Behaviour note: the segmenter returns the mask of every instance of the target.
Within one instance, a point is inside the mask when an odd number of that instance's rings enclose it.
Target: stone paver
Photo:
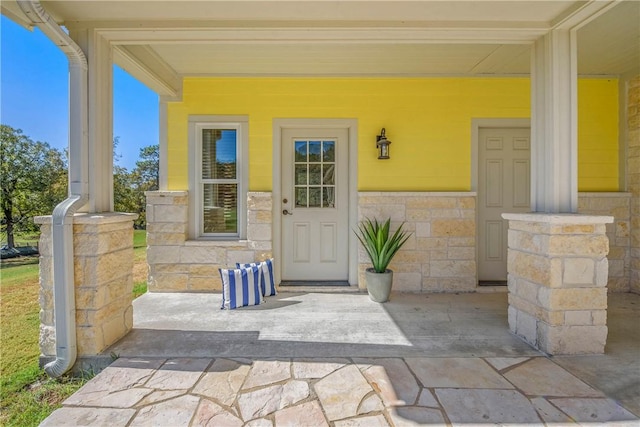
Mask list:
[[[436,394],[449,418],[454,425],[467,425],[472,423],[495,424],[525,424],[540,423],[541,421],[531,403],[526,397],[517,391],[513,390],[471,389],[437,389]]]
[[[44,427],[74,425],[122,427],[149,425],[180,427],[211,426],[239,427],[328,426],[342,427],[461,426],[494,424],[539,426],[550,425],[606,424],[625,427],[640,425],[639,418],[570,374],[545,357],[439,358],[387,358],[331,359],[321,358],[265,360],[211,358],[169,359],[120,359],[90,381],[42,423]]]
[[[565,396],[596,397],[603,397],[602,393],[592,388],[551,361],[544,358],[535,358],[511,370],[504,375],[508,380],[519,388],[525,393],[530,396],[550,396],[561,397]]]
[[[424,386],[430,387],[449,388],[473,388],[496,389],[507,389],[514,387],[500,375],[493,370],[484,360],[477,358],[408,358],[407,363]]]
[[[353,365],[349,365],[320,380],[314,387],[327,418],[331,421],[355,416],[364,396],[374,390],[363,376],[358,368]]]
[[[209,397],[225,405],[230,406],[234,401],[239,390],[246,378],[252,366],[235,361],[226,359],[217,359],[209,368],[205,374],[193,389],[194,393]]]

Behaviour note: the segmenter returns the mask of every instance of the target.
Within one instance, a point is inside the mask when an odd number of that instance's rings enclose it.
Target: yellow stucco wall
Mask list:
[[[358,190],[409,191],[469,190],[471,181],[471,118],[528,118],[530,114],[530,81],[525,78],[190,78],[184,80],[183,101],[168,104],[168,190],[188,189],[188,118],[189,114],[210,115],[249,115],[250,173],[249,190],[254,191],[270,191],[272,184],[272,119],[277,118],[354,118],[358,120]],[[580,130],[579,134],[580,190],[617,190],[618,172],[617,80],[592,79],[579,82],[579,101]],[[387,130],[387,136],[392,142],[390,160],[378,161],[374,138],[384,126]]]

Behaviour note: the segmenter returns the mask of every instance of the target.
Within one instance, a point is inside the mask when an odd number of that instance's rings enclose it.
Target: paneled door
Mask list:
[[[286,129],[282,131],[281,207],[280,212],[282,216],[282,281],[346,281],[348,277],[348,181],[348,129]]]
[[[502,282],[507,280],[507,241],[508,221],[502,219],[501,214],[506,212],[521,213],[530,211],[530,128],[480,128],[479,133],[478,157],[479,161],[478,174],[478,275],[479,282]]]

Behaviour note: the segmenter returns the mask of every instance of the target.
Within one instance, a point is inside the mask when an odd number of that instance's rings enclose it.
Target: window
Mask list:
[[[222,118],[206,116],[206,120],[201,116],[194,120],[190,120],[190,144],[192,151],[190,170],[192,174],[190,181],[191,204],[193,213],[190,228],[190,237],[199,238],[242,239],[246,237],[246,185],[247,181],[246,152],[248,147],[247,136],[247,120],[230,122]]]

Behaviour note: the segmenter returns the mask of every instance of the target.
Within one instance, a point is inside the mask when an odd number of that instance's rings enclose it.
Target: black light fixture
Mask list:
[[[386,138],[386,131],[383,127],[380,135],[377,135],[377,141],[376,146],[379,150],[379,154],[378,159],[389,159],[389,146],[392,142]]]

